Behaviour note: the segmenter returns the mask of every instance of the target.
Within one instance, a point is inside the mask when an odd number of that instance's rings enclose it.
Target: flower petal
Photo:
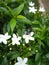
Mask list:
[[[4,34],[6,35],[4,36],[8,36],[8,32]]]
[[[34,34],[34,32],[32,32],[28,35],[33,36]]]
[[[26,38],[25,41],[27,43],[29,43],[29,39]]]
[[[16,34],[13,34],[13,37],[16,38],[17,37]]]
[[[30,2],[29,3],[30,6],[34,6],[36,4],[32,3],[32,1]]]
[[[17,43],[15,44],[20,45],[20,42],[18,41],[15,42]]]
[[[22,58],[21,57],[17,57],[17,61],[20,62],[22,62]]]
[[[29,41],[30,40],[34,40],[34,37],[30,37]]]
[[[5,40],[2,41],[4,42],[2,43],[7,44],[7,41]]]
[[[24,58],[23,62],[26,63],[27,63],[28,59],[29,58]]]
[[[2,43],[2,39],[0,37],[0,43]]]
[[[34,8],[36,7],[29,7],[29,12],[30,12],[34,13],[38,10]]]
[[[40,7],[39,10],[41,12],[45,12],[45,8],[44,7]]]
[[[13,43],[12,41],[12,45],[15,45],[14,41]]]
[[[5,35],[4,35],[6,39],[7,39],[11,38],[10,34],[9,36],[8,33],[9,32],[5,33]]]
[[[23,38],[26,38],[26,35],[24,33]]]

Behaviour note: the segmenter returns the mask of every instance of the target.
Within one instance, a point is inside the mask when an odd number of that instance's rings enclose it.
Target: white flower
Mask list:
[[[39,10],[41,12],[45,12],[45,11],[44,7],[40,7]]]
[[[26,58],[22,59],[21,57],[17,57],[17,61],[19,61],[13,65],[27,65],[28,58]]]
[[[12,45],[16,45],[14,44],[20,45],[20,43],[21,37],[17,37],[14,33],[13,35],[12,40]]]
[[[29,3],[30,6],[34,6],[35,5],[32,1],[30,2]]]
[[[7,34],[9,33],[5,33],[5,35],[1,34],[0,35],[0,43],[4,42],[2,43],[7,44],[7,40],[12,37],[9,35]]]
[[[36,7],[29,7],[29,12],[36,13],[37,9],[34,8]]]
[[[29,43],[29,40],[34,40],[34,37],[32,37],[34,33],[35,32],[32,32],[28,35],[24,34],[23,37],[24,38],[26,43]]]

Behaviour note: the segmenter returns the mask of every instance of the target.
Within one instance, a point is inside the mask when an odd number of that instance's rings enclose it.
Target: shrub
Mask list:
[[[24,0],[26,1],[22,0],[7,0],[3,1],[4,0],[0,1],[0,28],[1,26],[0,31],[0,65],[18,65],[16,64],[20,65],[19,64],[25,65],[29,64],[27,65],[49,65],[49,14],[47,14],[43,15],[43,12],[45,12],[45,9],[37,6],[33,3],[31,1],[31,4],[29,4],[30,2],[30,0]]]

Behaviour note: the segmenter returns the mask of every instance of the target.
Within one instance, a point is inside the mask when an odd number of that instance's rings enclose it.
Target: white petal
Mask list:
[[[45,11],[44,7],[40,7],[39,10],[41,12],[45,12]]]
[[[5,35],[4,35],[6,39],[7,39],[11,38],[10,34],[9,36],[8,33],[9,32],[5,33]]]
[[[29,58],[24,58],[23,62],[26,63],[27,63],[28,59]]]
[[[34,37],[30,37],[29,41],[30,40],[34,40]]]
[[[23,38],[26,38],[26,35],[24,33]]]
[[[29,12],[30,12],[34,13],[38,10],[34,8],[36,7],[29,7]]]
[[[12,37],[10,36],[6,36],[6,39],[10,39]]]
[[[33,10],[29,10],[30,14],[32,11]]]
[[[2,39],[0,37],[0,43],[2,43]]]
[[[29,7],[30,11],[32,8],[33,7]]]
[[[29,43],[29,39],[26,38],[25,41],[27,43]]]
[[[13,34],[13,37],[16,38],[17,37],[16,34]]]
[[[2,43],[7,44],[7,41],[5,40],[2,41],[4,42]]]
[[[20,62],[22,62],[22,58],[21,57],[17,57],[17,61]]]
[[[33,36],[34,34],[34,32],[32,32],[31,31],[30,36]]]
[[[8,36],[8,32],[4,34],[6,35],[4,36]]]
[[[15,42],[12,42],[12,45],[15,45]]]
[[[30,6],[34,6],[34,3],[30,2],[29,3]]]
[[[20,42],[18,41],[15,42],[17,43],[15,44],[20,45]]]
[[[5,35],[0,34],[0,38],[4,36]]]

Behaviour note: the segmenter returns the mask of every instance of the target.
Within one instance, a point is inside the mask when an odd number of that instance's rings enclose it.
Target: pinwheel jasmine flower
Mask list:
[[[39,10],[41,12],[45,12],[45,11],[44,7],[40,7]]]
[[[17,59],[18,63],[17,61],[14,65],[27,65],[28,58],[26,58],[22,59],[21,57],[17,57]]]
[[[16,45],[14,44],[20,45],[20,43],[21,37],[17,37],[16,34],[13,34],[12,41],[12,45]]]
[[[34,8],[36,7],[29,7],[29,12],[36,13],[37,9]]]
[[[11,38],[10,34],[9,36],[8,33],[5,33],[5,35],[1,34],[0,35],[0,43],[4,42],[2,43],[7,44],[7,40]]]
[[[24,38],[26,43],[29,43],[29,40],[34,40],[34,37],[32,37],[34,33],[35,32],[32,32],[28,35],[24,34],[23,37]]]
[[[30,2],[29,3],[30,6],[34,6],[35,5],[32,1]]]

